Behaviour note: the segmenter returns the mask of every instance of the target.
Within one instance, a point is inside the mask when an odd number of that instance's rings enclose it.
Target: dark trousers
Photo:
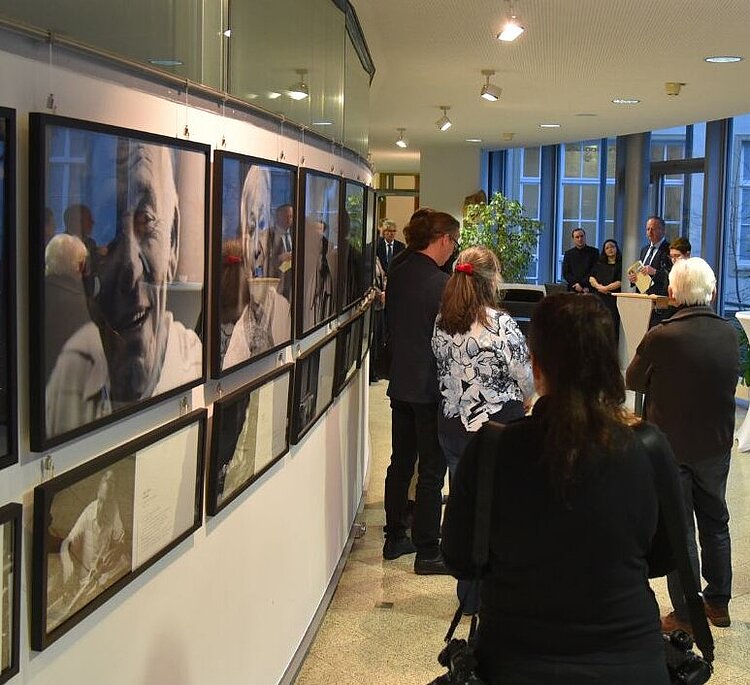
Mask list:
[[[688,552],[697,580],[702,576],[706,583],[703,594],[706,600],[718,605],[727,605],[731,597],[732,572],[730,535],[728,526],[729,516],[725,495],[730,463],[730,452],[714,458],[709,458],[693,464],[679,464],[688,529]],[[677,573],[672,571],[667,577],[669,594],[675,611],[684,616],[688,616],[681,583]],[[697,522],[700,545],[700,564],[695,532]]]
[[[409,403],[391,399],[392,419],[392,452],[390,464],[386,473],[384,502],[386,517],[385,536],[404,537],[406,530],[404,523],[407,510],[409,486],[418,457],[418,476],[412,530],[412,540],[419,554],[430,559],[438,555],[442,504],[442,490],[446,469],[446,461],[438,442],[437,423],[438,404]]]

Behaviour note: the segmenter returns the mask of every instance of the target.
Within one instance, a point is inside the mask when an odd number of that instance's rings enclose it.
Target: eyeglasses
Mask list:
[[[449,234],[448,236],[454,244],[454,251],[458,252],[459,250],[460,252],[460,244],[458,240]]]

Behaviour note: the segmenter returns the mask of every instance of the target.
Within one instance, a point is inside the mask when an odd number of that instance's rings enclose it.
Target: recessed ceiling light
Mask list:
[[[612,103],[620,105],[631,105],[640,103],[640,99],[630,98],[623,98],[620,97],[612,99]]]
[[[540,128],[560,128],[561,125],[558,123],[544,123],[539,125]]]
[[[148,62],[156,66],[178,66],[183,65],[183,61],[178,59],[168,58],[153,58],[148,60]]]
[[[333,122],[325,120],[320,120],[322,121],[313,121],[312,124],[316,126],[329,126],[333,125]]]
[[[481,143],[483,139],[479,138],[468,138],[467,137],[466,142],[473,143]]]
[[[578,113],[574,116],[583,117],[595,117],[598,116],[594,113]]]
[[[705,61],[711,63],[733,63],[738,62],[743,60],[743,57],[739,56],[721,55],[716,56],[711,56],[704,58]]]
[[[277,99],[281,97],[281,93],[273,91],[267,93],[267,95],[268,99],[273,100]]]

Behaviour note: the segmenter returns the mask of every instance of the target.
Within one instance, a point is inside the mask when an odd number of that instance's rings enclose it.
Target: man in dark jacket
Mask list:
[[[731,325],[712,311],[710,304],[715,294],[715,277],[709,265],[699,257],[676,261],[669,275],[669,293],[679,307],[674,315],[652,328],[642,340],[625,375],[628,388],[646,393],[646,417],[667,435],[677,459],[682,480],[685,506],[688,517],[688,549],[697,579],[701,571],[706,583],[703,593],[707,616],[715,626],[730,625],[728,606],[731,595],[732,576],[728,510],[725,495],[734,430],[735,406],[734,395],[739,372],[739,355],[736,333]],[[674,611],[661,619],[664,631],[677,628],[690,629],[684,596],[678,575],[674,572],[668,575],[668,588]],[[699,565],[695,534],[697,520],[701,549]]]
[[[395,238],[396,232],[396,224],[392,220],[384,219],[382,223],[382,236],[377,240],[376,253],[384,270],[387,274],[392,259],[400,253],[405,248],[405,244],[401,241]]]
[[[573,229],[571,235],[574,245],[564,253],[562,268],[562,275],[568,286],[568,291],[579,293],[589,293],[589,276],[599,256],[598,249],[586,245],[586,231],[580,227]]]
[[[452,255],[458,244],[459,224],[451,215],[425,208],[413,214],[405,230],[408,246],[390,264],[386,294],[386,322],[392,354],[388,392],[392,411],[392,454],[385,481],[384,505],[386,515],[384,559],[393,559],[416,551],[414,569],[417,574],[448,574],[439,549],[442,496],[441,492],[446,470],[446,461],[439,444],[437,426],[438,407],[441,397],[438,386],[436,361],[432,352],[431,341],[434,324],[448,276],[439,269]],[[411,540],[407,536],[404,521],[407,513],[408,491],[418,455],[418,472]]]
[[[651,277],[652,283],[644,294],[667,296],[669,273],[672,266],[672,261],[670,257],[670,245],[665,236],[665,222],[660,216],[652,216],[647,219],[646,226],[646,233],[648,241],[640,250],[639,258],[642,263],[641,272]],[[649,326],[653,326],[668,317],[670,313],[667,309],[661,309],[653,308]],[[629,282],[634,286],[637,277],[636,273],[628,273]]]

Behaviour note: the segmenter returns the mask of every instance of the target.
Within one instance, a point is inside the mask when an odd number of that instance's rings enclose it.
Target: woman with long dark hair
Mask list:
[[[604,243],[599,257],[593,268],[589,278],[589,282],[611,314],[617,337],[619,337],[620,318],[616,303],[613,293],[621,292],[622,255],[617,242],[613,239],[607,239]]]
[[[477,653],[480,673],[488,683],[508,685],[594,685],[668,685],[658,606],[648,582],[649,576],[669,570],[671,554],[660,519],[654,472],[656,466],[631,428],[639,421],[623,407],[625,393],[609,314],[594,295],[556,295],[541,300],[532,317],[529,340],[536,389],[540,396],[531,415],[506,426],[501,432],[491,424],[482,428],[464,451],[452,487],[444,518],[442,548],[447,565],[460,577],[473,577],[472,552],[478,465],[492,460],[489,560],[484,573]],[[675,464],[666,439],[657,431],[663,467],[679,491]]]
[[[532,373],[526,341],[518,326],[509,314],[500,309],[498,289],[502,282],[499,263],[494,253],[484,246],[475,246],[462,251],[457,258],[454,272],[446,284],[432,339],[432,349],[436,359],[442,403],[438,415],[438,435],[451,477],[455,474],[461,455],[472,436],[489,420],[505,423],[523,416],[534,392]],[[459,579],[457,591],[465,612],[472,612],[478,605],[476,594],[470,592],[471,584]]]

